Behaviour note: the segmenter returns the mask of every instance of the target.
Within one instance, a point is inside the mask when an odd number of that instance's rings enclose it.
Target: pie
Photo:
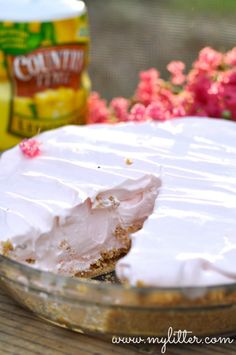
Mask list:
[[[43,133],[34,138],[40,149],[36,156],[28,156],[19,145],[4,153],[0,160],[0,251],[11,258],[39,269],[70,276],[92,277],[114,269],[119,279],[131,285],[170,287],[201,286],[234,283],[236,279],[236,124],[225,120],[189,117],[164,122],[124,123],[111,125],[67,126]]]

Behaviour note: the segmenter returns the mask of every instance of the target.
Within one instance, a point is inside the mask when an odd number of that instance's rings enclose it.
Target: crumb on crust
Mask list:
[[[130,248],[130,245],[131,243],[129,235],[136,232],[142,228],[142,224],[141,223],[137,223],[137,224],[127,227],[126,229],[120,226],[117,226],[115,230],[114,235],[117,239],[118,240],[122,243],[123,243]]]
[[[36,260],[33,258],[29,258],[25,260],[28,264],[35,264]]]
[[[125,161],[126,165],[132,165],[133,164],[133,160],[129,158],[126,158]]]
[[[65,239],[61,241],[59,245],[59,248],[65,251],[70,251],[71,249],[71,248],[67,240]]]
[[[1,251],[4,256],[8,256],[14,249],[13,245],[11,241],[7,240],[7,241],[1,243]]]

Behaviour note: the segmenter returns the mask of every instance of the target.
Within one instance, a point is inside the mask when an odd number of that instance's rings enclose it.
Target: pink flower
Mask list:
[[[146,109],[145,113],[146,117],[152,119],[156,121],[164,121],[170,118],[170,113],[166,108],[164,104],[160,101],[156,101],[158,102],[154,102],[147,106]]]
[[[199,77],[199,80],[192,84],[191,89],[193,97],[193,102],[192,109],[189,113],[195,115],[200,115],[203,111],[205,116],[212,117],[221,117],[222,109],[223,109],[221,100],[222,92],[222,88],[221,83],[216,82],[212,82],[207,78]]]
[[[234,66],[236,65],[236,48],[235,46],[232,50],[228,51],[225,55],[225,63],[229,65]]]
[[[206,71],[215,70],[221,65],[223,61],[223,54],[209,47],[204,47],[200,52],[197,60],[193,65],[194,68],[202,71]]]
[[[183,117],[187,115],[186,111],[184,107],[185,106],[180,106],[182,105],[175,107],[174,107],[172,111],[172,115],[173,119],[175,117]]]
[[[142,71],[140,74],[140,81],[137,88],[135,95],[135,99],[145,105],[149,104],[156,99],[156,95],[159,88],[159,86],[162,81],[159,77],[160,76],[159,72],[155,69],[154,70],[153,68],[146,71]]]
[[[234,69],[229,70],[225,72],[223,73],[225,74],[223,74],[221,79],[224,84],[236,85],[236,68]]]
[[[87,123],[102,123],[106,122],[109,118],[109,111],[106,105],[106,101],[100,98],[99,94],[95,92],[92,92],[89,97],[88,102],[88,106]]]
[[[145,113],[146,109],[144,105],[139,103],[136,103],[131,109],[128,119],[130,121],[134,121],[138,122],[143,121],[147,118],[145,118]]]
[[[172,113],[172,117],[183,117],[188,115],[189,113],[189,111],[192,106],[193,98],[192,93],[189,92],[184,90],[185,91],[183,91],[177,95],[174,96],[172,100],[173,104]]]
[[[20,149],[25,156],[31,158],[33,158],[37,156],[41,153],[40,144],[36,139],[32,138],[33,139],[24,139],[19,145]]]
[[[203,104],[205,104],[208,100],[208,90],[210,89],[211,85],[211,78],[203,72],[199,73],[195,70],[194,70],[192,71],[191,71],[188,77],[188,82],[186,86],[187,91],[192,92],[193,95],[195,100]]]
[[[141,71],[140,73],[140,77],[141,81],[155,82],[153,83],[155,83],[160,76],[159,70],[158,72],[155,68],[151,68],[145,71]]]
[[[181,61],[171,61],[167,66],[167,70],[171,73],[172,77],[171,78],[171,82],[175,85],[182,85],[184,82],[186,78],[186,77],[183,73],[183,72],[185,69],[185,64]]]
[[[112,100],[110,104],[110,108],[113,113],[118,120],[121,121],[126,121],[128,120],[128,116],[129,100],[126,99],[122,97],[117,97]]]
[[[227,72],[226,71],[223,78],[222,83],[223,92],[221,96],[223,104],[224,104],[224,112],[228,111],[231,115],[232,120],[236,120],[236,70],[231,70]]]

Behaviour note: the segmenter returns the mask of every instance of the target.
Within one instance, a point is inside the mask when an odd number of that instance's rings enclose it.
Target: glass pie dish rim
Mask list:
[[[41,318],[55,325],[78,332],[93,335],[111,336],[115,334],[120,335],[166,336],[167,329],[171,326],[177,329],[189,329],[198,336],[206,335],[229,334],[234,335],[236,331],[235,317],[236,313],[236,283],[202,287],[173,287],[169,288],[131,286],[124,284],[111,284],[108,280],[104,281],[78,278],[60,275],[34,268],[4,256],[0,254],[0,284],[3,290],[17,302]],[[212,326],[209,332],[209,318],[212,322]]]
[[[93,291],[99,293],[94,296],[94,303],[97,302],[103,303],[104,291],[118,293],[122,296],[122,302],[116,305],[127,307],[125,306],[132,306],[131,304],[125,302],[126,298],[125,296],[130,296],[130,295],[139,297],[155,294],[164,295],[166,294],[171,295],[178,294],[191,302],[198,298],[194,292],[200,292],[199,296],[204,298],[209,292],[212,293],[223,291],[227,294],[232,292],[235,293],[235,304],[236,302],[236,282],[225,284],[221,284],[205,286],[192,286],[170,287],[146,286],[135,286],[117,283],[117,284],[95,280],[87,278],[82,278],[67,276],[31,267],[1,254],[0,255],[0,279],[16,284],[19,286],[26,287],[31,291],[45,293],[49,296],[60,297],[66,298],[69,301],[80,301],[84,299],[82,291],[82,298],[80,292],[86,288],[89,292]],[[21,272],[18,279],[5,276],[2,266],[12,271]],[[100,301],[96,296],[101,292],[101,297]],[[106,305],[113,305],[112,299],[110,301]],[[93,297],[92,300],[84,300],[93,303]],[[191,297],[192,291],[195,296]],[[217,305],[221,304],[220,299]],[[38,278],[42,282],[38,283]]]

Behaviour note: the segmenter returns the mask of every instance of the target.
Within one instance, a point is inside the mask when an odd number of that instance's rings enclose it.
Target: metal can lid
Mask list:
[[[59,0],[55,1],[43,0],[0,0],[0,6],[1,10],[0,15],[0,21],[25,22],[35,22],[59,20],[70,18],[84,14],[86,11],[86,7],[83,1],[71,0]]]

